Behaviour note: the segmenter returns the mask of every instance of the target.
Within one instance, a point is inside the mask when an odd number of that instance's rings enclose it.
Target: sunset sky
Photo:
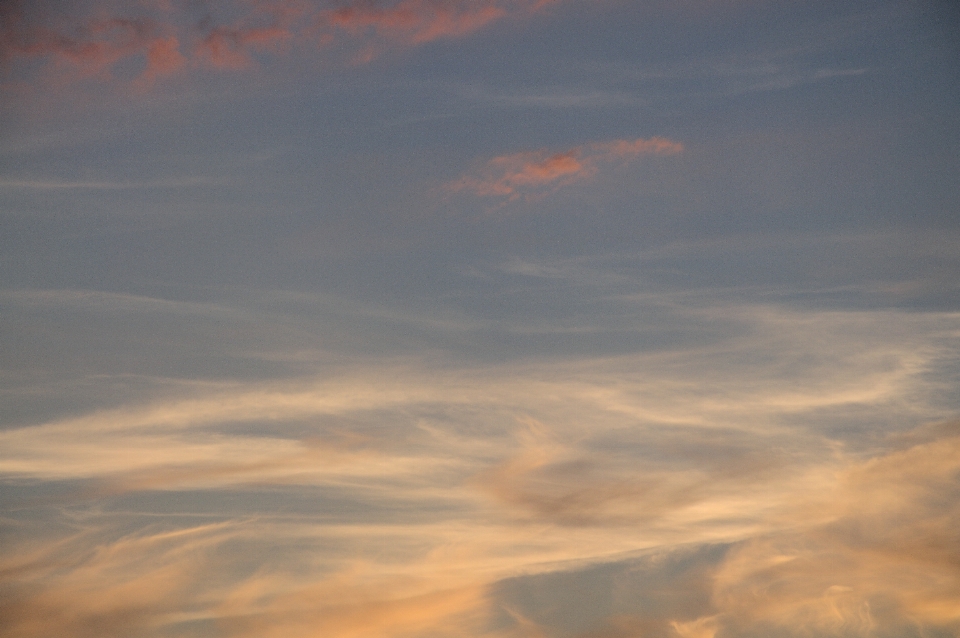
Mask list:
[[[960,634],[960,7],[943,0],[5,0],[0,5],[0,636],[7,638],[957,638]]]

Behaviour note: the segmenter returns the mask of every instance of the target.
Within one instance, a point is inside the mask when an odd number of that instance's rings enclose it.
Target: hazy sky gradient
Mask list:
[[[959,637],[960,613],[960,11],[947,1],[323,0],[13,0],[0,10],[0,637],[564,638]]]

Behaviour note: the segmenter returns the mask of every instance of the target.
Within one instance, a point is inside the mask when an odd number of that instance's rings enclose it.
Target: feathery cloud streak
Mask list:
[[[653,137],[631,140],[617,140],[584,144],[556,154],[545,150],[523,152],[495,157],[476,170],[446,184],[446,190],[453,192],[464,192],[483,197],[497,197],[509,201],[537,199],[562,187],[595,175],[603,164],[631,161],[642,155],[662,156],[680,154],[683,150],[683,144],[666,138]]]
[[[960,626],[960,581],[956,560],[958,437],[954,422],[926,441],[865,460],[843,459],[788,483],[793,492],[775,511],[766,510],[769,526],[721,543],[720,559],[690,553],[689,533],[644,550],[653,561],[623,561],[624,576],[608,584],[577,571],[596,564],[617,566],[616,550],[641,546],[648,527],[609,525],[557,529],[541,522],[531,525],[477,512],[468,519],[408,525],[384,522],[331,525],[308,513],[271,515],[126,532],[118,515],[91,517],[71,534],[42,533],[19,540],[0,562],[8,595],[2,613],[9,635],[103,635],[103,631],[151,636],[211,634],[187,632],[191,622],[204,622],[226,636],[360,636],[372,633],[392,637],[461,633],[473,636],[567,636],[571,633],[551,614],[570,591],[532,588],[536,595],[511,600],[497,597],[505,577],[521,583],[537,574],[558,573],[580,588],[611,587],[618,595],[596,612],[591,629],[616,637],[636,634],[694,636],[809,635],[953,635]],[[656,570],[675,554],[686,564],[687,577],[671,580]],[[673,602],[647,611],[629,603],[656,595]],[[750,504],[763,514],[763,500],[742,496],[738,509]],[[709,596],[682,596],[691,589],[709,592]]]
[[[955,548],[960,544],[960,493],[956,479],[960,466],[960,423],[943,424],[940,437],[845,468],[828,497],[807,500],[792,513],[796,527],[776,534],[760,536],[734,549],[716,574],[713,599],[720,613],[709,620],[728,634],[745,634],[751,629],[782,635],[925,635],[924,629],[935,629],[954,636],[960,629],[960,559]]]
[[[562,572],[582,581],[577,571],[655,551],[667,557],[692,546],[725,546],[725,552],[692,570],[694,590],[711,593],[645,617],[635,606],[599,612],[587,629],[610,634],[751,635],[783,629],[842,636],[866,604],[888,623],[915,622],[932,631],[953,627],[957,599],[949,556],[956,502],[949,486],[957,468],[956,435],[949,426],[871,443],[867,459],[817,427],[894,418],[908,424],[945,419],[950,407],[938,404],[927,373],[955,353],[956,313],[795,311],[786,307],[677,305],[676,314],[737,324],[716,340],[616,357],[434,368],[422,362],[361,364],[328,376],[242,383],[185,382],[181,395],[54,418],[0,432],[0,479],[8,486],[59,486],[46,496],[23,493],[6,514],[3,621],[11,636],[90,635],[365,636],[407,637],[458,633],[474,636],[570,636],[533,598],[498,599],[503,579]],[[10,303],[80,307],[101,313],[213,313],[227,322],[230,309],[142,298],[55,293],[14,295]],[[37,521],[21,514],[39,508],[52,512]],[[880,531],[862,545],[862,525]],[[836,602],[843,622],[830,620]],[[623,567],[641,575],[640,563]]]

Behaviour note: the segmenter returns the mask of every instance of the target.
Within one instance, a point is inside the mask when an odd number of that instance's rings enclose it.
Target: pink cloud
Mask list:
[[[214,29],[196,45],[196,53],[216,68],[241,69],[249,67],[253,62],[249,52],[251,49],[260,50],[275,49],[287,42],[294,36],[282,27],[272,26],[260,28],[231,28],[219,27]]]
[[[97,19],[80,20],[70,29],[47,24],[53,20],[41,10],[38,16],[28,22],[20,4],[15,2],[8,4],[1,16],[4,26],[0,34],[0,58],[7,66],[19,59],[42,59],[47,61],[54,77],[61,82],[94,77],[109,78],[115,65],[128,58],[140,57],[146,65],[137,81],[142,84],[152,83],[157,77],[175,72],[184,65],[185,59],[179,51],[179,40],[168,27],[146,16],[127,17],[119,16]]]
[[[5,38],[3,54],[6,59],[22,56],[50,57],[60,65],[71,65],[82,75],[94,75],[108,68],[122,58],[148,48],[153,29],[148,23],[115,18],[106,21],[91,23],[77,30],[78,34],[73,36],[57,32],[47,28],[39,27]]]
[[[382,7],[369,2],[356,2],[338,9],[322,12],[319,19],[322,25],[339,29],[355,37],[364,36],[377,36],[391,40],[413,44],[420,44],[443,38],[462,36],[473,32],[506,15],[508,11],[495,0],[469,3],[444,0],[403,0],[391,6]]]
[[[340,51],[355,62],[366,62],[393,48],[418,46],[435,40],[463,37],[499,20],[527,16],[558,0],[397,0],[390,2],[351,0],[331,8],[327,3],[304,0],[214,0],[203,7],[210,12],[198,22],[196,16],[189,16],[186,7],[163,0],[115,5],[108,0],[99,0],[85,13],[64,17],[44,0],[28,6],[23,0],[14,0],[0,7],[0,61],[9,65],[17,60],[43,60],[64,79],[110,78],[115,66],[128,59],[140,60],[145,68],[137,82],[143,87],[185,68],[206,66],[221,69],[244,69],[254,66],[254,52],[284,53],[293,49],[315,52],[317,43]],[[228,20],[216,20],[215,15],[230,16]]]
[[[252,51],[281,53],[289,49],[289,45],[299,37],[300,19],[311,12],[314,7],[304,2],[294,2],[287,0],[264,0],[253,4],[230,25],[208,26],[206,18],[197,29],[202,33],[193,50],[200,62],[222,69],[243,69],[253,66]],[[231,3],[222,2],[225,6]]]
[[[660,136],[647,139],[619,140],[591,143],[574,147],[562,153],[550,153],[544,150],[524,152],[496,157],[488,161],[476,171],[464,175],[446,186],[447,190],[455,192],[466,192],[479,196],[506,197],[508,201],[536,199],[559,188],[595,175],[603,164],[615,161],[629,161],[641,155],[675,155],[683,151],[683,144]]]
[[[176,36],[156,38],[150,45],[146,52],[147,64],[139,80],[146,85],[151,84],[158,77],[171,74],[183,67],[185,59],[179,50],[179,42]]]
[[[353,52],[351,59],[356,63],[366,63],[380,56],[387,50],[421,45],[438,40],[465,37],[495,22],[509,18],[517,19],[537,12],[548,3],[556,0],[401,0],[391,3],[377,3],[371,0],[354,0],[337,8],[319,12],[315,22],[316,39],[324,46],[337,46]]]
[[[632,141],[624,140],[616,140],[609,142],[593,143],[590,147],[599,153],[603,153],[622,158],[632,158],[642,154],[663,155],[674,155],[683,151],[683,145],[675,141],[660,137],[652,137],[648,139],[640,138]]]

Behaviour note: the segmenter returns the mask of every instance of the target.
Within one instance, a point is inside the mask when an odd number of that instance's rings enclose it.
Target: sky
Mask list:
[[[957,638],[960,634],[960,12],[953,2],[928,0],[4,0],[0,5],[0,637],[249,638]]]

